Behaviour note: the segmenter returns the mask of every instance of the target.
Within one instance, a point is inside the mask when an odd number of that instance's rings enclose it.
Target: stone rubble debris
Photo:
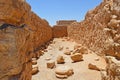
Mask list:
[[[80,53],[77,53],[73,54],[70,56],[73,62],[76,62],[83,61],[83,55]]]
[[[57,58],[57,63],[60,64],[64,64],[65,62],[65,61],[64,57],[59,55]]]
[[[55,66],[55,61],[54,60],[50,60],[48,61],[47,62],[47,68],[53,69]]]
[[[57,78],[66,78],[70,76],[74,73],[72,68],[69,66],[61,65],[63,66],[59,66],[55,68],[55,73]]]

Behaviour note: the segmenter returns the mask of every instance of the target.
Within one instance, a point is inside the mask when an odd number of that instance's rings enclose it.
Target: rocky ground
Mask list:
[[[33,67],[38,66],[39,72],[35,74],[32,76],[32,80],[63,80],[63,79],[57,78],[55,74],[55,68],[61,66],[61,65],[65,65],[70,66],[73,70],[74,74],[64,79],[64,80],[101,80],[101,75],[100,70],[104,70],[106,66],[106,62],[105,62],[104,58],[101,57],[97,55],[93,52],[89,50],[84,51],[82,55],[83,56],[83,60],[76,62],[73,63],[72,58],[71,60],[71,55],[69,55],[63,54],[68,51],[71,53],[73,53],[76,47],[77,48],[78,48],[78,44],[80,49],[82,47],[84,46],[81,46],[81,45],[76,43],[72,40],[68,39],[70,38],[55,38],[52,42],[47,48],[47,49],[44,50],[44,54],[37,60],[37,64],[35,65],[33,65]],[[51,60],[55,61],[55,65],[56,65],[53,69],[47,68],[47,62],[49,61]],[[57,60],[58,56],[62,55],[65,60],[63,61],[66,63],[61,64],[57,64]],[[96,66],[91,66],[94,68],[90,69],[88,68],[91,68],[90,65],[91,64]]]

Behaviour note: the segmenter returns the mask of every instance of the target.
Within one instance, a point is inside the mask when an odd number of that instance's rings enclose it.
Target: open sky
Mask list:
[[[56,23],[56,21],[61,20],[75,20],[79,21],[83,20],[85,15],[87,11],[96,8],[94,7],[98,5],[103,1],[101,0],[27,0],[27,2],[31,5],[32,9],[32,11],[33,11],[39,16],[42,18],[46,19],[49,23],[51,25],[55,25]]]

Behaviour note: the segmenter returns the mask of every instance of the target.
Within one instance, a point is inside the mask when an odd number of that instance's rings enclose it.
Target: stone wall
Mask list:
[[[74,22],[78,22],[75,20],[60,20],[56,22],[56,25],[64,25],[65,26],[66,25],[67,26]]]
[[[31,7],[24,1],[26,0],[0,0],[0,38],[0,80],[31,80],[31,53],[35,53],[35,52],[39,47],[41,45],[48,41],[52,38],[52,30],[47,21],[39,17],[34,13],[31,11]],[[20,26],[24,24],[26,25],[23,27]],[[8,26],[5,26],[6,24]],[[5,25],[3,25],[4,23]]]
[[[55,38],[62,37],[66,37],[67,35],[67,26],[64,26],[60,25],[62,26],[56,25],[55,26],[54,25],[52,29],[53,33],[53,37]]]
[[[53,38],[64,37],[68,36],[67,27],[73,23],[77,21],[75,20],[58,20],[60,21],[56,21],[56,25],[53,26],[52,30],[53,34]]]
[[[120,1],[118,0],[104,0],[101,4],[94,9],[87,12],[86,17],[85,15],[85,20],[81,21],[83,22],[74,23],[68,27],[68,35],[71,39],[72,38],[83,45],[96,52],[97,53],[106,53],[104,54],[111,52],[110,50],[112,50],[112,52],[114,52],[109,54],[114,54],[114,53],[119,55],[120,53],[120,41],[119,43],[120,37],[120,14],[119,16],[120,10],[120,5],[119,7]],[[115,42],[115,36],[117,40]],[[117,44],[116,46],[114,45]]]

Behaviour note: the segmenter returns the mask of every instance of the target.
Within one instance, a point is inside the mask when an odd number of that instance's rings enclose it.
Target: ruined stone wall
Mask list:
[[[93,10],[88,11],[88,12],[85,17],[85,20],[81,21],[83,22],[74,23],[68,27],[68,35],[71,39],[72,38],[83,45],[84,45],[90,49],[96,52],[97,53],[106,53],[104,54],[111,52],[110,50],[112,50],[113,53],[109,53],[112,54],[120,54],[120,41],[119,43],[120,37],[120,14],[119,16],[120,10],[120,5],[119,7],[120,1],[118,0],[104,0],[102,3]],[[117,44],[117,48],[115,45],[113,44]],[[116,40],[115,42],[115,38],[116,36]]]
[[[64,26],[60,25],[62,26],[56,25],[55,26],[54,25],[52,29],[53,33],[53,37],[55,38],[68,36],[67,35],[67,26]]]
[[[31,11],[31,7],[24,1],[26,0],[0,0],[0,80],[31,80],[31,56],[32,58],[31,53],[34,53],[38,47],[48,41],[52,38],[52,30],[47,21],[39,17],[34,13]],[[11,24],[7,26],[8,27],[3,26],[3,24]],[[25,24],[25,27],[19,27],[23,24]],[[3,29],[1,28],[4,27]]]
[[[64,37],[68,36],[67,27],[73,23],[77,21],[75,20],[58,20],[60,21],[56,21],[56,25],[54,25],[52,29],[53,37],[53,38]]]
[[[60,20],[56,22],[56,25],[66,25],[66,26],[71,24],[72,23],[77,21],[75,20]]]

